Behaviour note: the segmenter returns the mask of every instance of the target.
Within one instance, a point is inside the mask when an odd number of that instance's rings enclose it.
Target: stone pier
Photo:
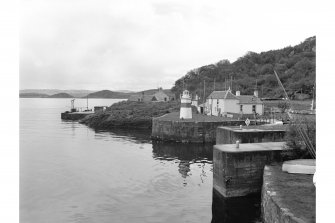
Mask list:
[[[260,193],[262,188],[263,174],[264,166],[273,162],[281,162],[281,153],[284,143],[285,142],[269,142],[265,143],[254,143],[240,144],[238,149],[235,144],[215,145],[213,153],[213,164],[214,168],[213,173],[213,186],[223,197],[236,197],[243,196],[254,193]]]

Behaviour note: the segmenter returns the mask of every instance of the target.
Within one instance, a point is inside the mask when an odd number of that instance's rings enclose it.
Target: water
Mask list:
[[[212,180],[213,176],[212,167],[212,146],[154,143],[150,141],[150,131],[143,131],[117,130],[107,132],[96,131],[76,122],[62,121],[60,117],[60,113],[70,108],[70,99],[35,99],[21,98],[20,103],[20,222],[44,223],[49,222],[160,222],[240,222],[239,218],[231,218],[231,213],[241,212],[241,206],[249,206],[242,204],[235,208],[227,208],[213,192]],[[89,99],[89,108],[98,105],[110,105],[118,101],[114,99]],[[242,222],[251,222],[258,217],[256,211],[251,211]],[[77,99],[74,104],[79,107],[86,107],[86,99]],[[257,208],[257,202],[252,202],[251,206]]]

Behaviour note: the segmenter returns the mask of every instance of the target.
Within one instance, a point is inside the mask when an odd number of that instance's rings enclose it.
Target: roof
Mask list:
[[[263,104],[263,102],[257,97],[253,95],[244,95],[236,96],[230,92],[232,91],[230,90],[226,90],[228,91],[214,91],[206,98],[209,99],[232,99],[239,100],[239,104]]]
[[[238,98],[234,95],[232,94],[230,90],[226,91],[214,91],[206,98],[209,99],[233,99],[238,100]]]
[[[239,95],[241,96],[237,96],[235,97],[239,99],[239,104],[263,104],[263,102],[257,97],[253,95]]]

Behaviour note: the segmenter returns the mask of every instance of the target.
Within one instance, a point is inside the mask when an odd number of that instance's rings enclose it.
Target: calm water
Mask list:
[[[236,199],[224,201],[212,193],[212,146],[153,143],[150,140],[150,131],[128,131],[122,130],[106,132],[98,132],[76,122],[61,121],[60,113],[69,109],[71,99],[20,99],[20,222],[42,223],[49,222],[181,222],[251,222],[258,216],[259,204],[252,199],[244,200]],[[89,107],[97,105],[110,105],[119,100],[109,99],[89,99]],[[77,99],[74,104],[79,107],[86,106],[86,99]]]

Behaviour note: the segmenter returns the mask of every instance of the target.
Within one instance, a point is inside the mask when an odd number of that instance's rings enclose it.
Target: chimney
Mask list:
[[[258,97],[258,90],[255,90],[254,92],[254,96],[257,97]]]
[[[240,96],[240,91],[236,91],[236,96]]]

